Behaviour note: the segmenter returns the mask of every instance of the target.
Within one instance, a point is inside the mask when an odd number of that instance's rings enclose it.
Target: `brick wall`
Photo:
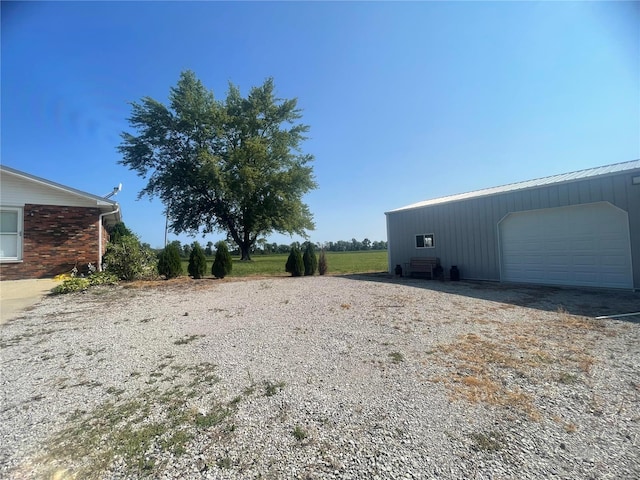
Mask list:
[[[27,204],[24,208],[23,261],[19,263],[0,263],[0,279],[7,280],[53,277],[58,274],[69,272],[76,266],[80,272],[86,273],[88,262],[97,266],[98,244],[99,240],[98,221],[101,211],[96,208],[72,207]],[[108,238],[103,227],[103,246]]]

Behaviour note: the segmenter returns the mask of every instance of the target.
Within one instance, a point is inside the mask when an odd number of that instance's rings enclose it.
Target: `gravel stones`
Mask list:
[[[18,319],[0,327],[2,406],[0,414],[0,475],[4,478],[45,478],[53,474],[118,479],[143,477],[233,479],[256,478],[410,478],[640,478],[640,325],[631,321],[595,321],[592,317],[637,304],[638,294],[393,279],[385,276],[260,278],[246,281],[180,280],[150,287],[100,287],[82,294],[48,297]]]

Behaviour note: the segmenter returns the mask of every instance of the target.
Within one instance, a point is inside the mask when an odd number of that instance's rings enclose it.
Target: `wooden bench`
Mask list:
[[[434,270],[436,266],[440,264],[439,258],[435,257],[411,257],[409,265],[410,275],[413,276],[424,275],[429,274],[429,278],[434,279]]]

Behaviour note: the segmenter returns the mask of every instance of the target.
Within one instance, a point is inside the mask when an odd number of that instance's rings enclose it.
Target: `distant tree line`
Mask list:
[[[313,243],[316,250],[322,250],[334,252],[381,250],[387,250],[387,241],[372,241],[366,238],[361,241],[354,238],[350,241],[340,240],[335,242]],[[272,254],[277,253],[284,254],[289,253],[292,248],[304,250],[306,244],[311,242],[294,242],[290,244],[279,244],[275,242],[270,243],[265,240],[258,240],[250,252],[253,254]],[[183,244],[178,239],[170,242],[180,253],[183,258],[189,258],[197,241],[190,244]],[[205,256],[211,256],[215,255],[216,250],[214,242],[208,241],[204,249]],[[232,255],[240,255],[240,249],[234,243],[227,240],[227,244]]]

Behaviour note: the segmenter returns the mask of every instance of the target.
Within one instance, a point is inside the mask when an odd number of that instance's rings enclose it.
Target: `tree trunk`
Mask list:
[[[241,253],[241,261],[251,261],[250,254],[250,250],[253,243],[250,236],[249,232],[245,230],[243,236],[242,242],[238,243]]]
[[[242,245],[238,245],[241,253],[241,261],[249,261],[251,260],[250,253],[250,249],[251,245],[249,244],[245,244],[244,241]]]
[[[241,246],[240,249],[240,254],[242,255],[240,258],[240,260],[247,260],[247,261],[251,260],[251,255],[249,252],[249,247],[244,248],[246,247]]]

